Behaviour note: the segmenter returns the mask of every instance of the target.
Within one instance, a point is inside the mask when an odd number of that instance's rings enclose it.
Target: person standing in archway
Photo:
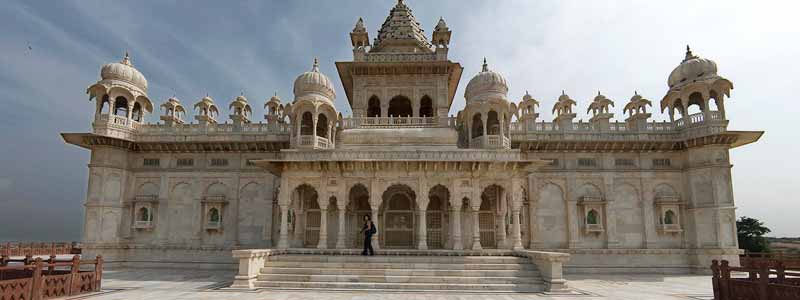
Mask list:
[[[371,244],[372,237],[377,231],[377,230],[369,215],[364,215],[364,225],[361,231],[364,235],[365,239],[364,240],[364,250],[362,251],[362,255],[370,255],[370,256],[374,255],[374,250]]]

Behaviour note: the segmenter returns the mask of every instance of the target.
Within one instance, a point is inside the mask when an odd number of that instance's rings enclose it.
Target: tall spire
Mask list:
[[[402,1],[398,0],[397,4],[393,7],[378,32],[378,35],[373,43],[373,47],[370,51],[382,51],[386,48],[394,48],[386,52],[416,52],[420,51],[429,53],[433,51],[431,44],[425,36],[424,31],[420,26],[413,14],[411,9]]]
[[[483,62],[482,68],[482,72],[488,72],[488,66],[486,57],[484,57]]]

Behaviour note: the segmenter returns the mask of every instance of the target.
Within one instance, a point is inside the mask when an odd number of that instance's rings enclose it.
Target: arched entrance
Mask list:
[[[504,194],[503,192],[503,188],[497,185],[491,185],[486,188],[481,195],[481,203],[479,213],[479,220],[480,240],[482,248],[497,248],[498,244],[497,229],[497,217],[501,210],[501,199]]]
[[[366,215],[371,215],[371,208],[369,202],[369,194],[367,188],[361,184],[356,184],[350,189],[348,203],[346,210],[346,226],[347,230],[346,237],[346,247],[362,249],[364,245],[364,236],[360,232],[364,224],[363,217]]]
[[[448,220],[448,212],[449,192],[445,186],[437,185],[430,190],[429,197],[429,202],[426,211],[426,229],[427,245],[429,249],[443,249],[446,241],[446,236],[444,233],[449,232]]]
[[[415,248],[416,240],[415,214],[414,213],[416,205],[415,201],[416,195],[407,185],[393,185],[386,190],[383,195],[382,216],[383,214],[383,225],[377,228],[382,231],[383,241],[385,248],[402,248],[406,249]]]

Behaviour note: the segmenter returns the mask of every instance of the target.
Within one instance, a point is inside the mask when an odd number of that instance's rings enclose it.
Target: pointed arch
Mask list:
[[[419,116],[422,117],[433,117],[434,113],[433,105],[433,101],[428,95],[424,95],[421,99],[420,101]]]
[[[367,117],[381,117],[381,102],[378,96],[374,95],[369,98],[367,106],[368,106],[367,111]]]

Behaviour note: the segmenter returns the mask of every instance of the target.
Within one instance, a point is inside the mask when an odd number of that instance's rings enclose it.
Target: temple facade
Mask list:
[[[652,102],[635,92],[624,106],[623,120],[615,120],[613,100],[599,93],[595,98],[576,102],[565,92],[551,103],[554,120],[539,119],[539,101],[527,92],[522,99],[509,99],[507,80],[484,60],[480,72],[471,75],[463,96],[455,94],[464,68],[449,58],[451,30],[441,18],[428,36],[405,3],[398,1],[373,39],[360,18],[351,33],[353,59],[335,63],[352,115],[345,116],[336,108],[334,82],[319,70],[318,60],[294,81],[292,100],[286,101],[274,96],[257,104],[240,94],[228,104],[229,117],[223,117],[215,99],[207,96],[187,108],[174,96],[160,105],[160,122],[148,125],[144,118],[156,108],[148,93],[148,82],[126,53],[122,61],[102,66],[100,80],[86,89],[96,111],[90,133],[62,133],[65,141],[91,151],[83,237],[84,252],[104,254],[108,262],[193,263],[231,263],[231,250],[269,248],[355,249],[364,246],[360,231],[365,214],[376,221],[378,231],[372,242],[375,249],[413,249],[450,251],[508,249],[531,249],[570,253],[567,272],[635,271],[684,272],[707,267],[712,259],[736,259],[738,252],[729,150],[758,140],[762,131],[729,131],[725,107],[733,88],[732,82],[718,74],[716,62],[696,56],[689,48],[669,76],[665,94],[657,105],[670,121],[651,121]],[[454,116],[448,116],[454,101],[465,101],[465,107]],[[578,107],[587,108],[588,121],[576,121]],[[251,104],[264,107],[264,117],[256,116]]]

